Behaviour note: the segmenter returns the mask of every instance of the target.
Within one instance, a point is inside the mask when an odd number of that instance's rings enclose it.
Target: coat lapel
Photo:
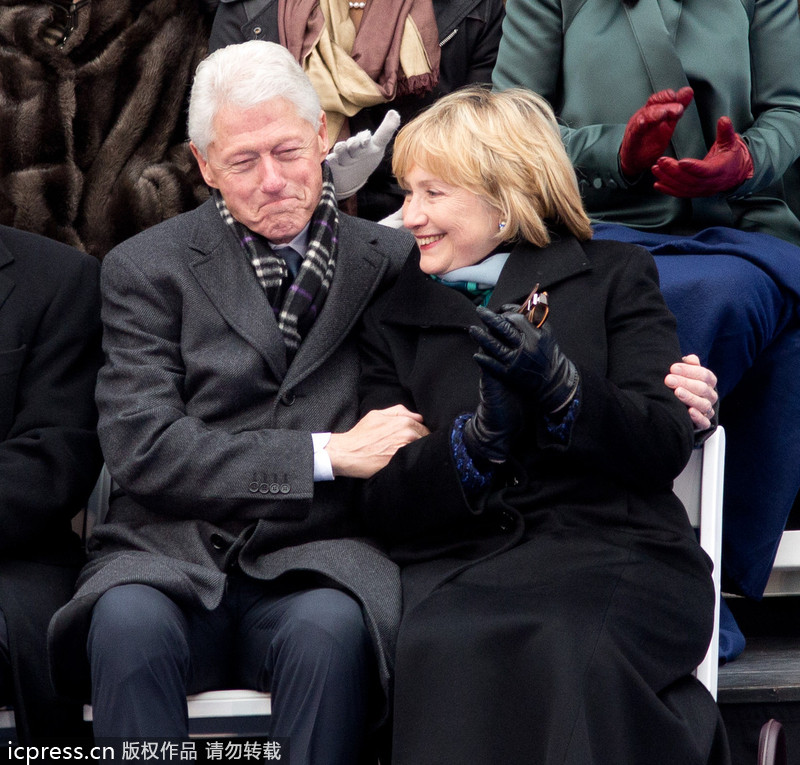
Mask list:
[[[390,294],[388,307],[382,313],[387,323],[418,327],[442,327],[465,328],[477,323],[474,305],[459,292],[436,282],[419,269],[419,251],[415,249],[403,268],[396,285]]]
[[[653,93],[670,88],[676,91],[682,87],[689,86],[689,82],[674,46],[672,38],[667,28],[657,0],[641,0],[632,7],[622,4],[637,42],[642,59]],[[693,100],[677,124],[671,142],[677,157],[691,157],[702,158],[707,150],[703,137],[703,132],[696,104]]]
[[[506,303],[522,304],[536,284],[540,284],[540,291],[552,289],[558,283],[576,274],[581,273],[591,268],[584,250],[574,237],[553,235],[551,244],[544,248],[539,248],[527,242],[523,242],[515,246],[502,272],[488,305],[489,309],[496,310]]]
[[[381,282],[389,265],[389,258],[376,248],[376,238],[364,238],[364,229],[357,226],[349,216],[340,215],[337,258],[334,277],[322,311],[300,346],[287,373],[286,385],[291,386],[311,373],[333,355],[353,330],[365,307]]]
[[[550,289],[558,283],[592,268],[584,250],[574,237],[566,235],[562,238],[555,234],[552,243],[543,249],[522,241],[514,247],[501,273],[488,305],[493,311],[508,303],[521,304],[538,281],[542,290]],[[391,295],[391,303],[383,313],[387,322],[409,326],[466,328],[479,323],[473,304],[456,290],[437,283],[419,270],[419,254],[416,250],[406,264]]]
[[[251,265],[236,241],[233,233],[222,221],[211,199],[198,208],[198,224],[189,245],[195,253],[189,266],[209,299],[231,328],[255,348],[264,359],[278,380],[283,380],[287,369],[284,341],[264,291],[258,283]]]
[[[436,19],[439,34],[440,46],[443,39],[452,37],[457,24],[461,21],[467,23],[465,17],[475,8],[481,4],[482,0],[451,0],[448,2],[438,2],[434,4],[434,12]]]
[[[14,289],[15,283],[8,274],[4,273],[3,268],[11,264],[14,260],[13,256],[4,243],[0,239],[0,309],[8,297]]]

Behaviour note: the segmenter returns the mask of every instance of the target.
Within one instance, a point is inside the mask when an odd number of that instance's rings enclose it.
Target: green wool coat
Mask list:
[[[562,133],[570,156],[578,170],[585,202],[593,218],[640,228],[685,233],[716,224],[769,233],[800,244],[800,223],[784,203],[782,176],[800,154],[800,22],[796,0],[640,0],[630,8],[620,0],[509,0],[493,82],[498,90],[520,85],[535,90],[550,101],[563,123]],[[693,87],[696,99],[678,123],[668,155],[703,157],[714,142],[718,117],[728,115],[748,146],[754,162],[754,176],[725,197],[696,202],[678,199],[652,191],[653,176],[648,172],[634,184],[628,183],[619,170],[618,153],[627,121],[651,94],[667,87],[676,90],[687,84]]]

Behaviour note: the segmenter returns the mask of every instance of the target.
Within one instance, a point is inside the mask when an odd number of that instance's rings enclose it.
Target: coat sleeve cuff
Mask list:
[[[468,453],[463,434],[465,424],[470,418],[472,414],[462,414],[455,419],[450,436],[450,444],[454,462],[460,480],[465,493],[473,493],[487,486],[492,478],[494,472],[490,469],[485,471],[478,468]]]

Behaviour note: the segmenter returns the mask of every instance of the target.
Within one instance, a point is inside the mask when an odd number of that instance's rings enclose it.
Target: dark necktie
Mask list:
[[[293,281],[297,275],[302,261],[301,255],[291,246],[287,246],[280,249],[278,253],[285,261],[291,280]]]

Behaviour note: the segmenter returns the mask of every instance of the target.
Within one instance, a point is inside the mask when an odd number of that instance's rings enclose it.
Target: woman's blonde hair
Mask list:
[[[523,238],[538,246],[545,246],[551,240],[547,224],[563,225],[581,241],[592,237],[591,225],[581,199],[574,170],[565,150],[553,110],[544,99],[531,91],[519,88],[494,93],[483,86],[468,86],[443,97],[405,126],[398,134],[393,149],[393,172],[402,186],[404,177],[415,165],[455,186],[462,187],[479,196],[500,213],[504,226],[498,237],[499,241]]]

